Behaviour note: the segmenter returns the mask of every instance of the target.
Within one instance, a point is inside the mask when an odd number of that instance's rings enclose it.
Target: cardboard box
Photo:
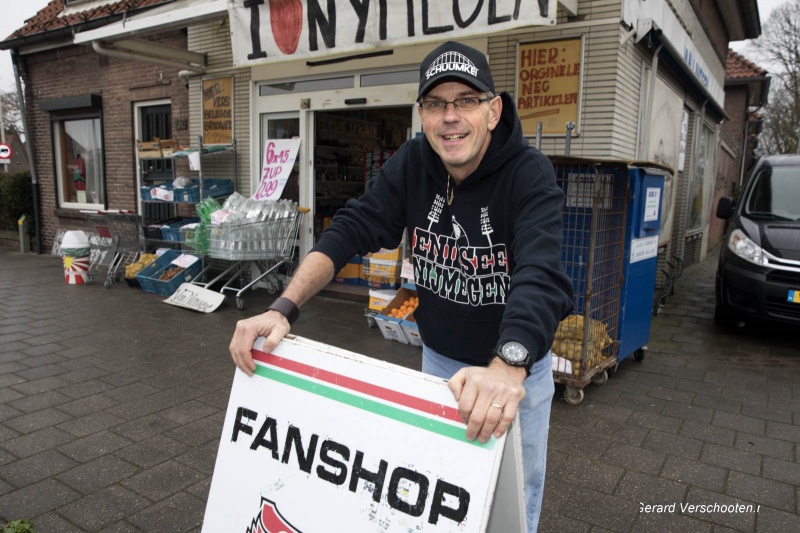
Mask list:
[[[394,298],[397,292],[393,290],[369,290],[369,309],[381,312]]]
[[[361,265],[361,256],[356,256],[348,262],[345,266],[334,278],[334,282],[349,285],[360,285]]]
[[[394,289],[398,288],[401,282],[400,274],[401,264],[399,260],[385,259],[376,259],[368,256],[363,258],[362,263],[362,280],[361,285],[376,289]]]
[[[400,324],[407,339],[410,344],[416,346],[422,346],[422,341],[419,332],[418,327],[412,312],[412,313],[405,318],[407,319],[401,320]]]
[[[175,151],[179,149],[177,140],[173,139],[168,139],[166,140],[160,140],[160,146],[163,157],[172,157]]]
[[[402,257],[402,247],[397,248],[392,250],[386,249],[382,249],[377,252],[368,254],[366,257],[372,259],[383,261],[389,261],[400,262]]]
[[[402,325],[402,319],[387,316],[389,312],[400,307],[404,301],[412,297],[417,297],[416,291],[404,287],[397,290],[395,296],[383,310],[379,314],[375,316],[375,320],[381,330],[384,338],[397,341],[408,345],[410,341],[406,335]]]
[[[401,320],[396,318],[386,316],[379,313],[379,314],[375,316],[375,320],[381,331],[385,339],[396,341],[404,344],[408,344],[408,340],[406,338],[401,325]]]

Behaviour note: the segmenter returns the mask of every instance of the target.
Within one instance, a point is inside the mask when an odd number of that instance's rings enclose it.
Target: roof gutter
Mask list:
[[[71,40],[76,32],[92,30],[123,19],[123,15],[113,15],[103,18],[88,21],[71,26],[67,26],[57,29],[23,36],[3,41],[0,41],[0,50],[14,49],[67,39]]]

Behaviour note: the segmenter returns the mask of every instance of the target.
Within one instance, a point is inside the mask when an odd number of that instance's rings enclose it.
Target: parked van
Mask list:
[[[717,207],[717,217],[730,220],[719,258],[716,280],[716,306],[715,319],[722,324],[738,323],[752,317],[787,323],[800,324],[800,155],[765,156],[758,161],[746,183],[738,203],[727,197],[721,198]]]

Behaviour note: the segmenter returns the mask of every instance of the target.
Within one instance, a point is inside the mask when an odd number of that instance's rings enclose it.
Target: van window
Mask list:
[[[771,218],[787,220],[800,220],[800,167],[767,167],[756,175],[755,180],[745,204],[745,215],[757,218]]]

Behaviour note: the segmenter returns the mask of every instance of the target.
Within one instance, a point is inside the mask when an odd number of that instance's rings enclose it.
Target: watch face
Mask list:
[[[520,343],[514,342],[510,342],[505,344],[504,344],[501,351],[504,359],[509,361],[518,363],[524,361],[528,355],[527,350]]]

